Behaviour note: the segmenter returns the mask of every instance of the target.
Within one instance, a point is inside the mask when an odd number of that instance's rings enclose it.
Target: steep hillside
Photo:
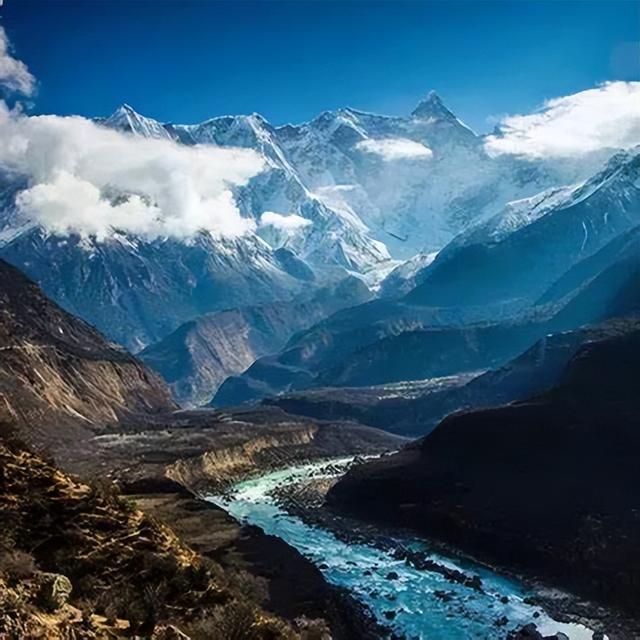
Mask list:
[[[327,386],[361,386],[450,375],[473,370],[500,366],[544,336],[571,330],[608,319],[640,313],[640,254],[637,243],[632,243],[598,273],[558,301],[536,306],[514,320],[457,327],[422,328],[386,337],[359,349],[338,365],[321,371],[313,383]]]
[[[131,355],[107,341],[90,326],[67,313],[46,298],[39,287],[10,265],[0,260],[0,419],[19,424],[24,439],[41,445],[60,446],[65,443],[77,445],[107,424],[142,413],[168,412],[175,407],[163,382]]]
[[[233,576],[224,574],[219,566],[200,556],[184,544],[165,526],[150,518],[116,495],[81,483],[67,476],[45,461],[13,444],[0,439],[0,636],[10,638],[46,638],[50,639],[152,637],[156,639],[234,637],[270,639],[297,637],[286,623],[263,611],[251,597],[247,582],[242,590],[233,584]]]
[[[295,300],[260,306],[244,307],[203,315],[183,325],[164,339],[141,352],[140,357],[148,365],[161,374],[170,387],[174,397],[181,406],[189,407],[208,403],[226,377],[242,373],[259,357],[279,350],[295,332],[306,328],[339,309],[364,302],[372,295],[359,278],[350,277],[339,282],[322,288],[311,294],[301,295]]]
[[[361,453],[379,453],[400,447],[402,440],[380,431],[350,423],[326,423],[293,417],[274,409],[234,415],[205,411],[194,414],[176,411],[164,384],[134,357],[104,340],[93,328],[52,304],[36,285],[12,267],[0,261],[0,390],[2,401],[0,440],[0,636],[74,639],[141,636],[166,639],[180,637],[169,625],[177,624],[193,638],[312,638],[329,630],[334,638],[375,637],[368,616],[348,597],[328,585],[318,569],[284,543],[243,527],[218,511],[194,499],[188,489],[212,492],[248,475],[315,458]],[[55,457],[56,463],[99,486],[87,486],[31,452],[32,447]],[[129,491],[146,515],[114,496],[116,484]],[[219,558],[225,569],[190,550],[185,540],[211,559]],[[170,524],[180,537],[155,521],[155,516]],[[292,621],[290,626],[275,616]]]
[[[294,264],[285,264],[258,238],[215,239],[204,232],[188,244],[169,239],[148,241],[116,235],[103,241],[81,239],[77,236],[62,237],[46,233],[40,229],[31,229],[0,248],[0,256],[23,271],[40,285],[48,296],[72,313],[90,322],[109,338],[135,352],[167,335],[184,322],[211,311],[243,305],[289,299],[310,286],[307,275],[297,272]]]
[[[259,359],[242,376],[226,380],[213,401],[217,406],[255,400],[285,392],[321,386],[364,386],[451,375],[470,370],[500,366],[547,334],[571,330],[583,325],[638,312],[640,306],[638,226],[640,206],[637,184],[640,153],[634,151],[614,156],[602,171],[578,187],[562,189],[517,203],[501,215],[460,235],[425,268],[416,271],[408,264],[406,278],[419,284],[403,299],[386,299],[348,309],[298,335],[278,354]],[[390,279],[390,295],[403,289],[402,272],[395,286]],[[465,259],[472,254],[482,257],[478,263]]]
[[[221,386],[212,402],[213,406],[226,406],[257,399],[294,389],[301,389],[314,386],[316,377],[322,372],[332,370],[347,364],[353,355],[380,341],[412,331],[425,329],[434,331],[445,328],[463,327],[468,323],[482,323],[487,313],[484,308],[462,313],[455,309],[438,309],[409,305],[403,302],[384,299],[374,301],[343,310],[292,337],[280,352],[259,359],[240,376],[230,378]]]
[[[623,333],[585,343],[570,360],[556,385],[549,391],[530,400],[501,407],[453,415],[443,421],[431,434],[399,453],[356,468],[330,492],[330,503],[362,516],[413,527],[480,556],[533,573],[633,613],[639,593],[635,577],[640,569],[640,557],[634,541],[640,533],[637,515],[640,504],[634,481],[637,455],[640,448],[639,432],[640,327],[636,321]]]
[[[640,221],[640,151],[636,149],[615,155],[601,171],[585,182],[574,186],[546,191],[526,200],[511,203],[500,213],[485,223],[476,226],[459,236],[439,253],[435,261],[418,276],[420,284],[407,295],[410,302],[431,305],[474,305],[516,299],[531,303],[559,278],[579,262],[599,251],[609,242],[637,226]]]
[[[552,306],[561,307],[553,320],[553,328],[562,330],[609,316],[621,316],[640,313],[640,227],[635,227],[631,231],[616,238],[593,256],[578,263],[553,285],[537,303],[536,307]]]
[[[523,353],[501,366],[493,370],[416,381],[365,387],[332,387],[307,390],[266,399],[265,403],[278,406],[290,413],[326,420],[349,419],[407,436],[425,436],[446,416],[456,411],[492,406],[524,399],[547,390],[555,384],[567,363],[584,343],[628,331],[636,320],[622,319],[543,337]]]

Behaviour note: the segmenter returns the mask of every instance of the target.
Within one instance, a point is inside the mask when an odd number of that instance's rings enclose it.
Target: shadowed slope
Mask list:
[[[397,454],[354,469],[330,493],[331,503],[358,514],[412,527],[494,561],[527,569],[569,587],[633,611],[639,594],[637,580],[640,562],[636,541],[640,533],[640,499],[636,489],[637,461],[640,444],[640,325],[636,321],[626,332],[587,343],[571,359],[554,389],[529,401],[449,416],[430,435]]]

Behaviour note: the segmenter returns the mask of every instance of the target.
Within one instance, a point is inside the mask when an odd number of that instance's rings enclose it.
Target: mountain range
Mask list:
[[[181,406],[188,407],[208,404],[219,387],[228,377],[240,374],[261,356],[278,351],[296,333],[342,308],[357,305],[371,298],[372,294],[361,280],[353,276],[348,276],[336,283],[312,290],[310,297],[301,292],[297,299],[247,307],[241,307],[202,315],[181,325],[165,338],[143,350],[139,355],[146,364],[161,374],[171,387],[174,396]]]
[[[548,333],[563,331],[636,311],[640,302],[638,232],[640,221],[640,150],[636,149],[613,156],[603,168],[583,183],[510,204],[500,213],[460,234],[424,266],[406,271],[414,287],[404,294],[405,277],[390,274],[386,297],[340,312],[294,337],[281,351],[258,360],[242,376],[228,379],[213,400],[216,405],[233,404],[293,390],[322,386],[364,386],[448,375],[502,365]]]
[[[153,238],[116,229],[105,239],[52,231],[22,216],[15,205],[16,194],[26,186],[23,177],[7,171],[2,176],[0,232],[0,255],[36,280],[53,299],[88,321],[110,338],[137,352],[206,312],[292,299],[313,280],[321,286],[349,272],[361,275],[369,285],[377,285],[386,271],[418,252],[434,253],[473,223],[491,218],[513,199],[529,197],[570,180],[586,178],[594,158],[567,169],[557,163],[489,154],[482,137],[472,132],[432,92],[406,117],[376,115],[347,108],[323,113],[307,124],[274,126],[258,115],[217,117],[195,125],[160,123],[124,105],[108,117],[96,119],[96,124],[142,139],[169,139],[186,146],[203,145],[251,149],[264,161],[264,170],[232,191],[242,217],[256,220],[256,230],[233,238],[221,238],[204,231],[189,239]],[[131,194],[123,193],[109,196],[126,198]]]
[[[192,500],[192,494],[220,494],[240,479],[312,461],[362,454],[341,480],[313,476],[310,496],[291,503],[304,514],[306,499],[317,507],[319,522],[349,537],[341,518],[405,526],[499,565],[528,573],[634,616],[638,554],[631,543],[638,535],[633,477],[637,439],[640,290],[640,151],[638,147],[561,168],[550,161],[489,154],[483,140],[459,121],[433,93],[406,118],[379,116],[348,109],[325,113],[307,124],[274,127],[258,115],[215,118],[198,125],[162,124],[125,107],[96,124],[122,132],[127,139],[172,140],[171,144],[252,149],[264,160],[265,169],[232,191],[242,217],[253,220],[246,233],[227,237],[204,229],[189,237],[149,237],[115,228],[102,237],[55,232],[22,216],[15,197],[26,185],[21,175],[2,173],[0,239],[0,454],[10,470],[3,495],[19,506],[20,526],[6,540],[40,567],[63,569],[79,587],[74,606],[106,613],[90,624],[110,625],[112,614],[84,579],[75,550],[106,546],[90,523],[55,548],[62,552],[52,563],[44,547],[27,543],[36,531],[27,514],[44,513],[43,536],[59,537],[62,524],[50,519],[62,499],[64,519],[80,511],[99,529],[112,527],[126,542],[116,553],[143,567],[115,577],[100,571],[101,588],[114,593],[120,581],[133,585],[136,602],[145,602],[146,549],[169,553],[165,568],[188,554],[189,579],[199,580],[203,560],[183,544],[229,565],[232,576],[245,565],[268,582],[269,600],[248,599],[251,616],[285,631],[310,613],[337,638],[379,637],[382,631],[325,582],[318,568],[257,530],[228,531],[229,523]],[[0,585],[18,585],[35,602],[45,576],[40,569],[17,581],[4,549],[0,549]],[[127,610],[124,594],[114,624],[142,631],[169,623],[170,617]],[[136,509],[76,482],[62,471],[103,479],[134,496]],[[191,597],[173,618],[189,626],[195,600]],[[137,508],[169,522],[181,538],[152,523]],[[42,620],[28,607],[19,610],[22,628]],[[173,584],[162,574],[161,601],[174,599]],[[241,590],[230,585],[227,597],[242,603]],[[217,582],[207,573],[206,601]],[[53,455],[61,470],[36,454]],[[116,202],[137,194],[111,193]]]

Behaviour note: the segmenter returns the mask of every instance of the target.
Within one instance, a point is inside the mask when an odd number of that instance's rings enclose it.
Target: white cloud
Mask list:
[[[260,218],[260,227],[269,226],[289,234],[293,234],[299,230],[308,226],[313,223],[311,221],[295,214],[285,215],[275,212],[267,211],[262,214]]]
[[[13,112],[0,100],[0,168],[26,178],[28,187],[16,196],[16,205],[23,218],[60,234],[72,233],[104,239],[115,231],[131,232],[148,238],[165,237],[188,238],[203,229],[220,236],[236,236],[256,229],[255,220],[241,217],[230,188],[242,185],[263,169],[264,159],[253,150],[181,145],[169,139],[147,139],[112,130],[80,117],[38,116],[30,117],[20,112],[19,105]],[[5,32],[0,26],[0,83],[11,90],[28,95],[34,91],[35,80],[24,64],[9,54],[10,46]]]
[[[10,44],[4,28],[0,26],[0,84],[12,91],[21,93],[28,96],[33,94],[35,87],[35,79],[23,62],[14,58],[10,52]]]
[[[115,229],[151,237],[166,237],[188,238],[203,229],[221,236],[236,236],[255,229],[255,222],[240,215],[230,190],[232,186],[244,184],[263,168],[263,158],[252,150],[180,145],[170,140],[146,139],[107,129],[81,117],[37,116],[32,117],[9,111],[4,105],[0,112],[0,165],[27,178],[30,187],[18,195],[17,204],[23,215],[50,230],[60,233],[74,232],[84,236],[95,235],[99,240],[109,236]]]
[[[391,161],[407,159],[429,158],[432,156],[432,152],[429,148],[422,144],[409,139],[401,138],[386,138],[384,139],[369,139],[363,140],[357,143],[356,148],[362,151],[378,155],[385,161]]]
[[[547,101],[541,109],[533,114],[509,116],[502,119],[499,125],[500,135],[489,135],[484,145],[491,155],[508,154],[532,157],[572,158],[599,151],[633,147],[640,143],[640,82],[625,82],[619,81],[604,84],[596,88]]]

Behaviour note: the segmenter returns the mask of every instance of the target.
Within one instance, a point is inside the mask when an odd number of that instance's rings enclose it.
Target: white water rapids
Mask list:
[[[318,566],[328,582],[347,589],[357,599],[368,606],[378,620],[409,639],[432,640],[494,640],[507,637],[507,632],[533,622],[544,636],[562,632],[571,640],[592,640],[592,631],[581,625],[557,622],[539,607],[526,603],[525,599],[531,594],[521,585],[484,567],[456,558],[449,558],[439,553],[429,553],[429,557],[441,565],[482,577],[483,592],[448,580],[439,572],[420,570],[393,557],[390,552],[368,544],[348,544],[323,528],[309,525],[284,511],[272,495],[274,490],[288,484],[297,484],[311,478],[336,476],[336,467],[346,468],[351,457],[291,467],[238,483],[226,495],[207,498],[241,522],[259,526],[268,534],[278,536]],[[428,543],[417,538],[397,536],[398,546],[417,551],[429,551]],[[398,575],[397,579],[388,579],[390,571]]]

